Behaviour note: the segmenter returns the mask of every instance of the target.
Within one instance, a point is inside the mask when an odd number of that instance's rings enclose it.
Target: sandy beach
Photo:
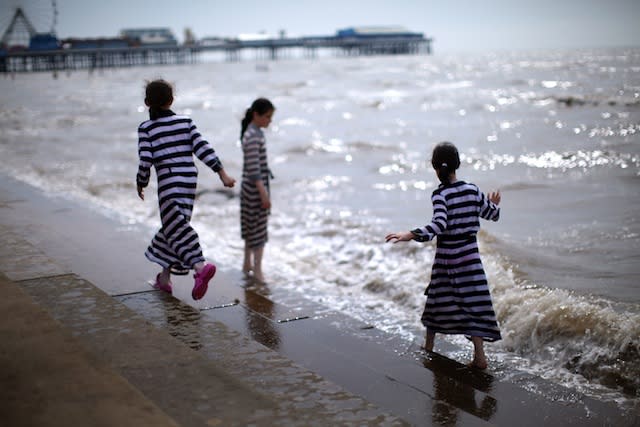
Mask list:
[[[2,359],[0,416],[11,425],[67,425],[71,418],[76,425],[171,425],[194,426],[221,425],[548,425],[638,425],[638,416],[620,413],[616,407],[533,379],[546,393],[536,393],[530,377],[515,372],[510,382],[496,379],[488,372],[471,371],[462,364],[439,355],[422,353],[416,342],[402,348],[395,337],[296,294],[279,295],[268,288],[248,284],[234,267],[222,265],[206,297],[196,303],[190,299],[190,277],[174,278],[174,298],[152,290],[148,283],[156,271],[142,256],[150,231],[140,226],[133,226],[64,198],[50,196],[5,176],[0,178],[0,231],[3,243],[0,253],[0,285],[4,292],[0,352]],[[60,413],[71,414],[69,418],[60,418]]]

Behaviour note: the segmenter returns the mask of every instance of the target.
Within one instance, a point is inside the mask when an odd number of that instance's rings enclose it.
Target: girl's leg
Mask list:
[[[434,332],[427,330],[426,334],[425,339],[424,349],[431,352],[433,350],[435,338],[435,332]]]
[[[199,262],[194,265],[194,269],[196,273],[200,273],[200,272],[203,268],[205,264],[204,262]]]
[[[157,280],[161,283],[159,284],[165,285],[169,283],[170,281],[170,277],[171,273],[170,272],[170,268],[163,268]]]
[[[473,336],[472,335],[471,339],[474,346],[474,358],[470,365],[473,367],[480,369],[486,369],[488,365],[486,359],[483,346],[483,340],[481,337]]]
[[[190,223],[190,215],[175,200],[169,199],[160,199],[160,212],[162,224],[162,228],[160,232],[166,243],[183,265],[191,266],[199,274],[206,264],[205,263],[197,232],[193,228]]]
[[[264,282],[264,277],[262,271],[261,265],[263,256],[264,249],[264,245],[260,247],[253,250],[254,260],[254,264],[253,268],[254,272],[254,277],[261,282]]]
[[[161,272],[156,276],[156,280],[153,286],[155,288],[170,294],[172,294],[172,285],[170,279],[171,272],[170,268],[163,268]]]
[[[245,242],[244,254],[243,271],[243,272],[247,274],[251,271],[252,267],[251,259],[252,257],[252,252],[248,245],[249,244]]]

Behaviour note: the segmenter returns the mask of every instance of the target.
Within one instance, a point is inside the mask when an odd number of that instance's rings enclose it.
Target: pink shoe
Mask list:
[[[156,278],[156,280],[153,286],[154,288],[165,292],[169,294],[172,294],[172,284],[170,281],[166,284],[161,284],[160,281],[160,276],[161,274],[159,273]]]
[[[195,282],[194,287],[192,291],[192,297],[194,300],[198,300],[204,297],[208,289],[208,282],[212,279],[216,272],[216,266],[212,264],[206,264],[200,272],[194,274]]]

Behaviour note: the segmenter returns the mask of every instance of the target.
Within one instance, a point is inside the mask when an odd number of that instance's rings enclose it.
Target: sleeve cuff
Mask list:
[[[418,228],[415,229],[410,231],[413,235],[413,240],[420,242],[423,242],[427,240],[422,236],[421,230]]]

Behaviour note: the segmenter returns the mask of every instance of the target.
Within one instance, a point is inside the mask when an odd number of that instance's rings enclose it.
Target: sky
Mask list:
[[[558,48],[583,48],[621,46],[640,46],[640,0],[345,0],[140,0],[56,0],[58,11],[56,31],[59,37],[114,37],[124,28],[170,27],[178,39],[182,41],[185,28],[190,28],[197,38],[209,36],[234,36],[244,33],[256,33],[264,31],[275,36],[283,29],[289,36],[308,35],[333,35],[337,29],[356,26],[381,26],[398,25],[432,38],[435,53]],[[2,0],[2,14],[6,15],[6,8],[16,4],[22,5],[28,15],[31,8],[36,19],[46,20],[46,6],[51,0]],[[0,21],[0,25],[6,25],[7,18]]]

